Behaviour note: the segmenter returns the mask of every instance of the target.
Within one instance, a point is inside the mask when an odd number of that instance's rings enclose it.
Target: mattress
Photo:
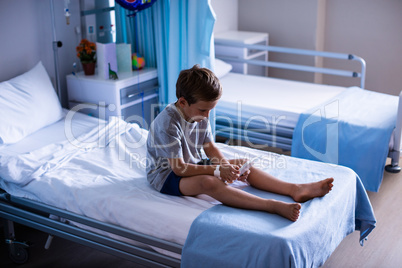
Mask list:
[[[253,120],[252,115],[258,122],[260,116],[264,117],[271,123],[276,123],[272,117],[278,119],[278,124],[285,127],[294,128],[301,113],[318,105],[336,96],[348,88],[336,86],[316,84],[304,82],[285,80],[274,78],[257,76],[234,73],[229,73],[220,79],[221,84],[223,88],[223,94],[217,106],[217,116],[230,114],[241,118],[244,122]]]
[[[165,195],[154,190],[149,184],[146,178],[145,168],[140,164],[146,157],[146,147],[132,148],[129,158],[121,159],[121,146],[115,145],[108,146],[112,152],[107,154],[102,158],[99,152],[105,151],[104,145],[96,145],[92,152],[87,148],[92,135],[87,134],[92,132],[95,139],[105,139],[99,136],[98,131],[103,133],[107,122],[103,120],[76,112],[70,113],[65,109],[63,119],[36,132],[15,144],[0,146],[0,188],[17,197],[22,197],[48,204],[106,222],[119,225],[139,232],[182,245],[185,241],[192,222],[202,212],[220,202],[203,194],[197,197],[180,197]],[[73,159],[68,153],[61,153],[69,147],[77,146],[89,152],[80,155],[75,154]],[[134,125],[136,137],[146,138],[148,132]],[[9,173],[16,173],[20,173],[18,180],[9,178]],[[239,182],[232,187],[244,188],[247,184]],[[179,257],[175,254],[155,249],[168,255]],[[112,132],[116,127],[109,127],[106,132]]]

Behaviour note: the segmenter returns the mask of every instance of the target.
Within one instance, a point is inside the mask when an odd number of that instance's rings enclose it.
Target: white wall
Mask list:
[[[28,0],[10,1],[0,0],[0,37],[0,81],[7,80],[31,69],[38,61],[42,61],[54,85],[55,85],[55,72],[53,52],[53,42],[51,20],[50,0]],[[73,71],[73,62],[80,63],[76,55],[75,48],[78,44],[80,37],[75,34],[75,26],[80,26],[79,0],[71,0],[69,6],[71,14],[70,21],[70,25],[66,25],[66,21],[64,15],[64,1],[54,0],[55,14],[56,36],[58,40],[62,41],[63,47],[58,49],[59,61],[59,67],[62,95],[63,99],[66,100],[66,81],[65,76]]]
[[[238,28],[238,0],[211,0],[211,4],[214,11],[216,15],[216,20],[214,28],[214,33],[217,33],[226,31],[237,30]]]
[[[357,54],[365,59],[367,64],[367,71],[366,88],[372,90],[397,95],[402,89],[402,1],[398,0],[385,0],[381,1],[375,0],[337,0],[335,1],[327,1],[326,22],[325,49],[331,51],[339,51]],[[332,82],[334,78],[326,78],[325,82]]]
[[[386,0],[382,1],[374,0],[338,0],[334,1],[320,0],[307,0],[303,1],[289,0],[238,0],[238,30],[269,32],[270,45],[322,50],[345,53],[352,53],[364,58],[367,64],[366,89],[397,95],[402,89],[402,77],[401,73],[402,67],[402,0]],[[270,70],[270,76],[307,81],[313,81],[318,78],[298,72]],[[324,76],[322,82],[340,85],[358,85],[359,81],[342,77]],[[285,57],[278,54],[270,54],[270,60],[275,60],[287,62],[291,60],[296,63],[305,63],[313,65],[318,63],[306,58]],[[339,68],[340,63],[333,61],[325,60],[324,67]]]
[[[302,1],[288,0],[252,0],[254,1],[239,0],[239,30],[265,32],[269,33],[269,41],[270,45],[296,48],[311,49],[315,49],[316,43],[318,0],[306,0]],[[291,71],[286,71],[270,68],[269,72],[270,76],[312,82],[314,81],[314,75],[307,73]],[[277,53],[269,53],[269,59],[272,61],[289,62],[290,63],[314,65],[314,58],[310,57],[296,56],[290,56]]]

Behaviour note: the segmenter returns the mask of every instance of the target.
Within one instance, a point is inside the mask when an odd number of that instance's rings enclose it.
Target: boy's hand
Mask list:
[[[248,170],[241,175],[240,176],[238,179],[239,181],[246,182],[249,174],[250,174],[250,170]]]
[[[220,176],[224,182],[231,183],[235,180],[239,178],[239,166],[235,165],[227,164],[225,164],[220,166]]]

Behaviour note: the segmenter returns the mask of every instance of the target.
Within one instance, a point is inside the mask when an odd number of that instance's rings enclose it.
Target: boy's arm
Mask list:
[[[210,142],[203,144],[203,148],[205,153],[214,165],[220,165],[220,174],[222,179],[230,183],[239,178],[239,169],[240,167],[236,165],[233,165],[227,160],[219,149],[213,141]]]
[[[203,147],[206,154],[212,162],[214,164],[227,165],[231,165],[228,160],[227,160],[219,149],[213,141],[212,141],[208,143],[205,143]],[[249,171],[245,172],[244,176],[240,176],[240,178],[236,178],[242,180],[240,181],[244,181],[248,178],[247,177],[250,172]],[[237,171],[240,169],[240,166],[235,166]]]
[[[168,159],[170,165],[174,173],[179,176],[183,177],[187,177],[199,175],[213,175],[217,165],[220,165],[220,174],[221,178],[225,181],[231,182],[239,177],[239,167],[235,165],[231,165],[212,141],[209,143],[204,144],[204,150],[206,154],[212,161],[212,165],[200,165],[187,163],[186,164],[182,158],[172,158]]]
[[[230,164],[228,160],[224,157],[221,151],[217,147],[213,141],[206,143],[203,146],[204,151],[213,164],[217,164],[221,165]]]
[[[186,163],[184,162],[183,158],[171,158],[169,159],[168,159],[170,166],[175,174],[182,177],[187,177],[199,175],[214,175],[214,171],[216,167],[216,165],[201,165]]]

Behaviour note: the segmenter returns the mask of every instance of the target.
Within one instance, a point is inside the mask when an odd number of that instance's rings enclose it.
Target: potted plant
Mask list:
[[[87,39],[82,39],[78,46],[76,47],[77,55],[81,62],[84,70],[85,75],[94,75],[95,71],[96,57],[96,44],[93,42],[88,41]]]

